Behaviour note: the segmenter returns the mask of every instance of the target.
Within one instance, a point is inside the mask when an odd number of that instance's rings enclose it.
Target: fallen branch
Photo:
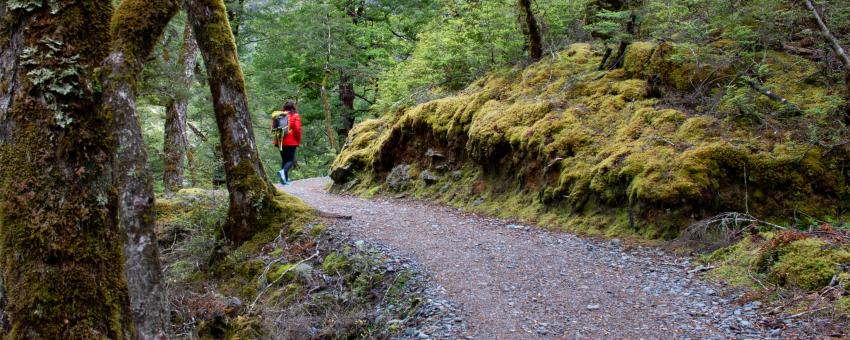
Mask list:
[[[827,307],[823,307],[807,311],[795,314],[788,317],[786,318],[788,319],[792,319],[809,314],[815,313],[829,308],[832,306],[825,306]]]
[[[347,220],[351,220],[353,216],[349,215],[345,215],[328,212],[323,211],[319,210],[316,210],[317,215],[320,217],[325,218],[338,219]]]
[[[772,100],[776,101],[786,106],[790,110],[795,113],[802,113],[802,111],[794,104],[785,98],[773,92],[762,87],[759,83],[752,79],[746,78],[746,82],[755,90],[759,92]]]
[[[837,38],[832,34],[821,17],[819,13],[810,0],[805,0],[805,5],[812,13],[825,38],[831,43],[831,47],[836,54],[844,65],[848,72],[850,72],[850,58],[844,50]]]
[[[698,273],[708,271],[716,268],[716,266],[700,266],[696,268],[688,271],[687,273],[690,274]]]
[[[850,58],[844,50],[839,41],[830,31],[820,14],[814,6],[811,0],[805,0],[805,5],[812,13],[817,23],[821,30],[822,35],[830,42],[831,48],[844,65],[845,71],[845,86],[847,89],[848,95],[850,95]]]
[[[818,60],[818,50],[795,46],[790,44],[782,43],[782,49],[789,53],[803,56],[814,59],[817,58]]]

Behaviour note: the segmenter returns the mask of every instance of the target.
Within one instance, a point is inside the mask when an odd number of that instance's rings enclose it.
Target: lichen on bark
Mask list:
[[[5,8],[0,29],[6,38],[0,39],[0,82],[8,90],[0,95],[0,193],[0,249],[7,302],[5,308],[10,328],[3,330],[6,338],[105,338],[120,339],[132,337],[133,329],[123,268],[122,244],[116,216],[118,196],[112,185],[113,127],[109,112],[102,108],[96,71],[106,56],[112,2],[107,0],[57,1],[56,5],[22,9]],[[64,75],[60,78],[37,77],[44,74]],[[73,92],[58,85],[75,84]]]

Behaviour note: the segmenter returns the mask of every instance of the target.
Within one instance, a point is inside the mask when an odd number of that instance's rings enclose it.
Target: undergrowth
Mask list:
[[[172,199],[158,199],[158,230],[166,279],[172,307],[172,334],[174,338],[231,339],[247,339],[384,338],[396,335],[415,313],[420,298],[408,281],[417,274],[409,270],[388,270],[383,267],[383,256],[362,243],[348,244],[328,234],[327,227],[322,220],[317,220],[312,211],[298,199],[281,192],[276,198],[283,205],[287,205],[285,223],[276,228],[265,230],[213,265],[208,262],[216,245],[215,230],[226,218],[228,200],[225,192],[195,189],[183,189]]]

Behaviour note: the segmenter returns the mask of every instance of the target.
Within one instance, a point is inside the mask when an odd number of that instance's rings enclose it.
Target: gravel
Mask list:
[[[416,318],[416,323],[402,332],[402,337],[420,339],[549,339],[572,338],[780,338],[785,329],[770,329],[761,314],[761,301],[741,303],[741,292],[703,281],[690,258],[673,256],[656,248],[639,246],[626,249],[621,240],[592,240],[467,213],[450,208],[416,201],[378,198],[372,200],[329,194],[324,189],[331,181],[325,177],[294,182],[284,189],[323,211],[352,216],[352,220],[339,222],[333,229],[349,238],[363,241],[396,259],[400,265],[413,266],[427,275],[426,300]]]

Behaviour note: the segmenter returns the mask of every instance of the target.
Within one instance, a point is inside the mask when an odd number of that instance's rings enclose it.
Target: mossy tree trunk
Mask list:
[[[166,196],[182,189],[184,173],[184,160],[186,159],[188,144],[186,129],[186,119],[189,96],[197,62],[198,56],[197,44],[191,31],[191,27],[187,22],[183,35],[183,41],[179,61],[181,68],[181,72],[178,76],[177,83],[178,91],[168,104],[166,111],[164,150],[165,157],[163,175],[163,182]]]
[[[275,189],[268,180],[259,157],[248,107],[243,74],[238,61],[235,41],[228,20],[223,0],[183,0],[189,19],[206,66],[220,140],[230,203],[227,221],[222,229],[223,236],[237,246],[248,240],[258,232],[268,227],[268,219],[262,219],[278,213],[274,198]]]
[[[113,9],[112,0],[3,2],[0,6],[0,150],[0,255],[3,279],[8,299],[5,309],[10,326],[2,332],[6,338],[68,339],[99,338],[121,339],[133,337],[134,330],[125,277],[121,237],[117,217],[119,199],[113,183],[112,163],[116,144],[111,114],[104,109],[96,73],[108,54],[110,17]]]
[[[145,61],[153,50],[155,44],[179,7],[177,0],[123,0],[112,18],[111,29],[112,38],[111,51],[105,62],[106,71],[103,83],[105,107],[111,111],[117,134],[117,146],[114,166],[116,187],[119,193],[119,220],[124,239],[124,252],[126,259],[126,272],[133,318],[136,323],[139,339],[154,339],[163,337],[168,323],[167,302],[163,285],[155,227],[155,214],[153,184],[153,177],[148,165],[143,138],[135,103],[137,82]]]
[[[523,32],[526,37],[526,47],[532,60],[539,60],[542,56],[543,53],[542,48],[542,36],[536,19],[533,12],[531,0],[518,0],[518,7],[522,18]]]

